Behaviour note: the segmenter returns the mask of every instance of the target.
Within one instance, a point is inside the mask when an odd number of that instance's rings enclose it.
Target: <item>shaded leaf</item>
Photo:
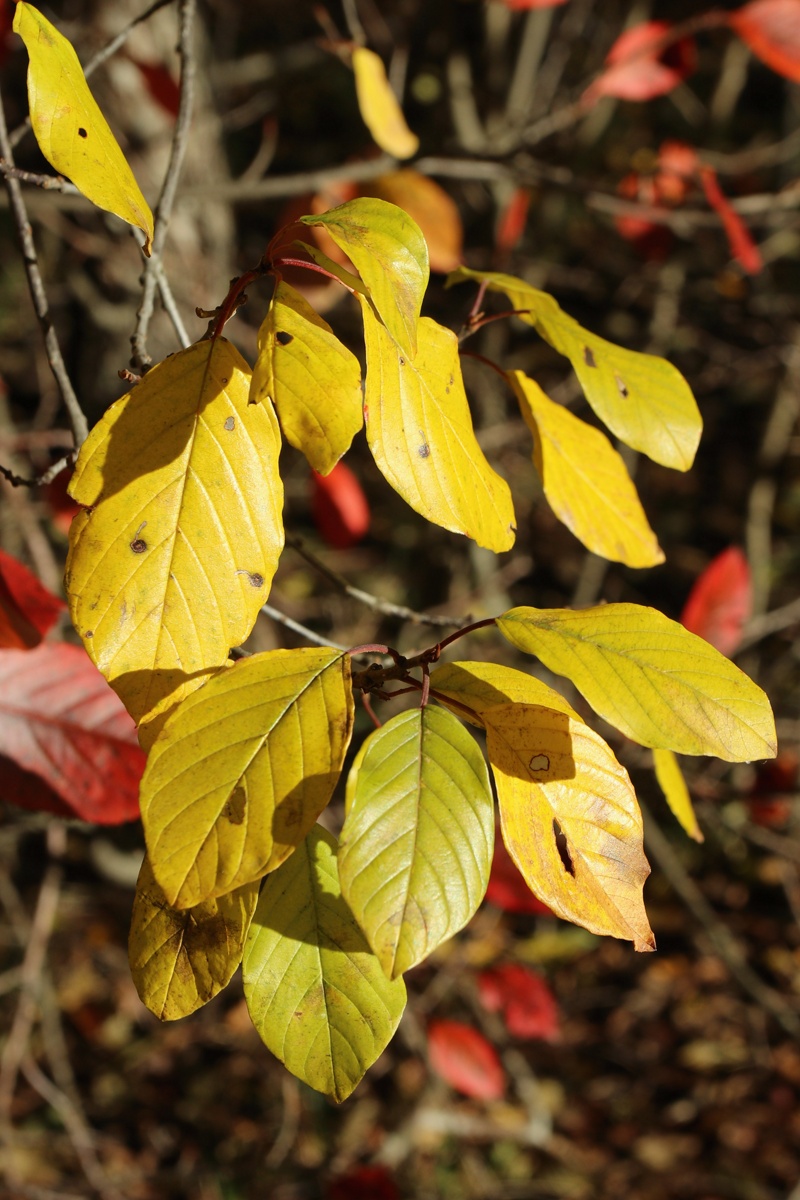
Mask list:
[[[351,769],[347,789],[347,810],[339,848],[339,874],[343,895],[387,975],[393,979],[427,957],[440,943],[457,932],[472,918],[482,899],[488,882],[494,835],[494,806],[487,768],[479,747],[460,721],[443,709],[430,705],[396,715],[366,739]]]
[[[278,867],[304,838],[331,797],[352,731],[353,709],[349,658],[336,650],[313,648],[278,650],[254,655],[219,673],[181,703],[151,749],[141,788],[142,821],[153,871],[170,904],[185,909],[228,892]]]
[[[665,37],[671,30],[671,23],[657,20],[643,22],[624,31],[615,42],[606,58],[606,69],[586,90],[585,99],[590,102],[604,96],[634,101],[644,101],[669,93],[695,70],[697,57],[694,39],[683,38],[665,43]]]
[[[621,348],[587,331],[562,310],[554,298],[509,275],[472,271],[462,267],[449,277],[449,284],[471,279],[486,282],[488,289],[504,293],[523,321],[532,326],[555,350],[569,358],[591,407],[613,433],[629,445],[665,466],[684,471],[692,465],[703,425],[696,403],[687,383],[674,366],[662,358]]]
[[[57,172],[68,177],[91,202],[141,230],[146,238],[144,252],[149,256],[153,234],[153,217],[122,152],[88,87],[77,56],[70,42],[31,4],[18,0],[13,27],[23,40],[29,53],[28,93],[32,127],[41,151]]]
[[[675,754],[670,750],[655,747],[653,754],[656,777],[670,809],[688,836],[698,842],[704,842],[704,836],[699,826],[692,804],[690,794]]]
[[[558,517],[589,550],[610,560],[622,562],[631,567],[649,567],[664,561],[664,555],[647,520],[634,485],[623,460],[603,433],[580,420],[567,409],[549,399],[538,385],[521,371],[513,371],[506,374],[519,401],[523,417],[534,437],[534,464],[541,479],[545,496]]]
[[[301,224],[323,227],[335,242],[349,257],[361,277],[367,293],[387,331],[407,356],[414,357],[417,345],[417,329],[422,301],[429,279],[428,251],[422,232],[410,216],[395,205],[380,199],[362,197],[345,203],[320,215],[301,217]],[[307,247],[316,259],[313,248]]]
[[[7,650],[0,652],[0,753],[13,760],[21,769],[39,776],[61,799],[70,815],[99,824],[115,824],[136,819],[139,815],[138,790],[144,763],[133,723],[116,696],[79,646],[47,643],[29,651]],[[25,807],[39,807],[27,781]],[[14,792],[4,792],[4,798],[13,802]],[[40,797],[51,810],[46,791]]]
[[[483,718],[487,709],[515,702],[534,704],[554,709],[580,720],[578,715],[560,694],[530,674],[497,663],[468,661],[448,663],[438,667],[431,675],[431,686],[442,699],[449,697],[473,710],[474,719],[461,708],[455,710],[462,718],[480,726],[486,725]]]
[[[266,399],[274,404],[286,440],[305,455],[313,469],[325,476],[347,450],[363,423],[361,373],[358,361],[300,294],[280,280],[258,335],[258,355],[250,384],[250,404]]]
[[[392,487],[417,512],[435,524],[472,538],[480,545],[499,552],[513,545],[515,530],[513,504],[507,483],[491,468],[476,440],[461,373],[456,335],[427,317],[419,320],[419,350],[413,361],[403,354],[366,303],[362,302],[367,360],[365,411],[368,442],[377,466]]]
[[[712,561],[695,582],[687,600],[680,619],[685,628],[703,638],[726,656],[732,655],[740,643],[744,627],[752,615],[752,579],[747,559],[738,547],[729,547]]]
[[[368,183],[361,185],[361,194],[379,198],[398,206],[411,216],[419,227],[427,244],[431,271],[448,272],[456,269],[461,260],[463,244],[463,228],[458,206],[446,191],[432,179],[411,168],[387,173]]]
[[[75,812],[42,777],[21,767],[9,757],[0,753],[0,796],[5,802],[30,811],[51,813],[60,817],[75,818]]]
[[[495,1049],[482,1034],[472,1027],[453,1020],[439,1020],[431,1022],[428,1028],[428,1055],[431,1069],[456,1090],[469,1097],[486,1100],[502,1099],[506,1086],[506,1076]]]
[[[48,591],[30,571],[18,560],[0,549],[0,648],[18,649],[31,648],[39,644],[44,636],[53,626],[66,607],[62,600]]]
[[[178,700],[187,678],[226,662],[230,649],[246,639],[267,596],[283,544],[282,509],[283,489],[278,472],[279,430],[270,404],[248,405],[250,369],[229,341],[221,339],[199,343],[157,364],[130,393],[111,406],[82,447],[70,492],[87,509],[72,522],[66,582],[73,621],[90,655],[138,721],[172,692]]]
[[[413,156],[419,147],[419,140],[408,128],[399,103],[388,81],[384,64],[377,54],[363,46],[355,46],[352,52],[352,62],[355,78],[358,103],[361,115],[374,140],[380,148],[397,158],[404,159]]]
[[[482,1004],[489,1012],[501,1012],[507,1029],[512,1036],[522,1039],[540,1039],[555,1041],[560,1037],[558,1005],[544,978],[531,969],[518,964],[509,963],[481,972],[477,979],[479,996]]]
[[[227,985],[241,962],[245,939],[258,898],[259,882],[254,881],[218,898],[189,909],[177,910],[169,906],[145,856],[139,876],[133,907],[128,947],[132,978],[140,999],[161,1021],[174,1020],[188,1015],[204,1005]]]
[[[776,751],[774,721],[767,697],[753,681],[704,641],[652,608],[630,604],[609,604],[584,610],[515,608],[496,620],[500,631],[521,650],[536,655],[552,672],[569,677],[596,712],[631,738],[649,747],[660,747],[687,754],[711,754],[731,762],[773,757]]]
[[[312,475],[312,515],[317,529],[327,544],[339,549],[346,549],[360,542],[369,531],[371,517],[368,501],[356,476],[345,463],[339,462],[327,476]]]
[[[503,837],[509,852],[530,888],[557,914],[595,932],[632,940],[637,951],[655,948],[643,904],[642,887],[650,870],[643,852],[642,820],[630,779],[605,742],[588,726],[557,711],[530,704],[513,704],[486,710],[487,750],[497,789]]]
[[[249,933],[243,960],[244,991],[251,1019],[266,1046],[293,1074],[313,1088],[339,1101],[346,1099],[391,1039],[405,1006],[406,992],[402,979],[388,981],[339,890],[335,838],[316,825],[291,857],[265,881]]]
[[[756,56],[777,73],[796,82],[800,82],[800,4],[795,0],[754,0],[728,15],[729,24]]]

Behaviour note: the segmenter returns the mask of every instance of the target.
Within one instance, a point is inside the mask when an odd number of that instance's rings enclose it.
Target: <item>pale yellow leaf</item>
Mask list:
[[[549,399],[538,385],[520,371],[510,371],[507,376],[519,401],[522,414],[534,437],[534,464],[541,479],[545,496],[558,517],[588,549],[601,556],[637,568],[649,567],[664,561],[664,555],[648,523],[637,493],[623,460],[603,433],[582,421],[565,408]]]
[[[491,467],[477,443],[462,378],[456,336],[427,317],[419,320],[417,356],[413,361],[403,354],[366,302],[362,301],[367,359],[365,410],[368,442],[377,466],[390,484],[412,508],[433,523],[471,538],[481,545],[497,552],[509,549],[515,540],[515,519],[509,486]]]
[[[133,907],[129,939],[129,957],[133,981],[142,1003],[161,1020],[174,1020],[188,1015],[206,1003],[227,985],[241,962],[245,939],[258,898],[259,882],[254,881],[216,899],[207,901],[193,908],[180,911],[169,906],[145,856],[139,876]]]
[[[355,76],[358,103],[362,118],[378,146],[389,154],[401,159],[412,157],[419,147],[419,140],[408,128],[398,101],[388,81],[384,65],[379,56],[367,48],[358,46],[352,51],[352,63]]]
[[[153,215],[138,186],[128,163],[88,87],[77,56],[70,42],[32,5],[21,0],[16,5],[13,28],[24,41],[29,54],[28,93],[32,127],[41,151],[57,172],[68,177],[91,202],[141,230],[145,237],[144,251],[149,257],[153,235]]]
[[[696,817],[688,788],[675,754],[670,749],[654,748],[653,754],[656,777],[670,809],[688,836],[698,842],[704,842],[704,837]]]
[[[283,544],[282,510],[283,490],[278,470],[280,439],[277,420],[270,404],[249,405],[250,368],[227,339],[199,342],[156,365],[130,393],[111,406],[82,447],[69,492],[86,509],[72,521],[66,583],[73,621],[90,655],[138,722],[169,695],[178,700],[191,679],[227,662],[229,651],[246,639],[267,596]]]
[[[353,707],[349,657],[334,650],[311,648],[262,652],[223,670],[185,700],[171,716],[150,752],[141,785],[142,821],[153,871],[170,904],[185,909],[230,891],[278,867],[306,835],[329,800],[338,779],[352,729]]]
[[[437,695],[457,701],[460,705],[472,710],[472,716],[461,707],[452,709],[461,717],[480,727],[484,727],[483,715],[485,710],[511,703],[524,703],[550,708],[579,720],[579,716],[560,694],[533,676],[506,666],[490,662],[465,661],[442,664],[431,673],[431,687]]]

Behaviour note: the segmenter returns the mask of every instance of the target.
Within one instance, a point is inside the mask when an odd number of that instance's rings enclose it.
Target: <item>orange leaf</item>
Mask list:
[[[755,0],[732,13],[728,18],[730,26],[758,58],[777,73],[796,82],[800,82],[800,0]]]

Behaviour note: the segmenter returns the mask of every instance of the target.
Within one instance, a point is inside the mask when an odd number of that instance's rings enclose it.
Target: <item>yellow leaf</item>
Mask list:
[[[153,238],[153,217],[122,152],[88,87],[77,56],[70,42],[32,5],[21,0],[16,5],[13,27],[23,40],[29,54],[28,91],[32,127],[41,151],[57,172],[68,177],[91,202],[141,230],[145,236],[144,253],[149,256]]]
[[[277,284],[270,307],[258,335],[258,354],[250,389],[250,403],[267,399],[275,405],[284,435],[291,445],[303,452],[314,470],[324,475],[329,473],[348,448],[363,423],[361,373],[358,361],[300,294],[282,281]]]
[[[361,185],[362,194],[374,196],[398,206],[411,216],[421,229],[428,246],[431,271],[448,272],[456,269],[461,260],[463,245],[463,227],[458,207],[448,193],[432,179],[411,168],[389,172]]]
[[[420,320],[418,334],[419,347],[415,360],[405,357],[367,303],[362,300],[367,362],[365,409],[368,442],[377,466],[393,488],[414,510],[433,523],[472,538],[480,545],[498,552],[511,548],[515,532],[513,504],[507,483],[491,468],[476,440],[461,373],[456,335],[427,317]]]
[[[251,926],[243,959],[243,980],[246,1002],[253,1024],[269,1050],[300,1080],[337,1101],[344,1101],[385,1048],[399,1023],[407,999],[403,979],[388,981],[340,892],[334,837],[317,825],[286,863],[266,879]]]
[[[206,1003],[227,985],[241,962],[245,939],[258,898],[259,881],[251,882],[228,894],[183,911],[170,908],[145,856],[140,872],[133,907],[129,940],[129,957],[133,981],[142,1003],[161,1020],[174,1020],[188,1015]]]
[[[223,670],[181,704],[165,726],[150,753],[141,785],[142,821],[153,871],[170,904],[184,909],[225,893],[278,867],[302,840],[330,799],[352,731],[353,707],[349,658],[339,652],[315,648],[277,650],[253,656]]]
[[[384,65],[379,56],[365,47],[355,47],[352,53],[352,61],[355,77],[358,103],[362,118],[378,146],[389,154],[400,159],[409,158],[415,154],[419,146],[419,139],[409,130],[397,99],[388,81]]]
[[[508,850],[532,891],[559,915],[592,931],[632,940],[637,950],[653,950],[655,945],[644,907],[641,889],[650,870],[644,855],[641,815],[629,777],[605,742],[585,724],[560,712],[530,704],[518,703],[486,709],[487,751],[496,782],[503,835]]]
[[[692,465],[702,429],[702,421],[693,396],[684,378],[674,366],[662,358],[624,349],[590,333],[564,312],[553,297],[512,276],[495,273],[473,271],[461,266],[447,281],[453,283],[470,279],[485,282],[490,290],[504,293],[523,321],[532,326],[555,350],[569,358],[591,407],[611,431],[627,444],[665,466],[685,472]]]
[[[594,553],[635,568],[649,567],[664,561],[664,555],[647,520],[632,480],[622,459],[603,433],[580,420],[564,407],[551,401],[537,384],[520,371],[510,371],[507,376],[517,396],[523,416],[534,437],[534,464],[541,479],[545,496],[559,519]]]
[[[731,762],[774,757],[777,751],[774,721],[767,696],[753,681],[708,643],[652,608],[630,604],[609,604],[583,610],[514,608],[496,619],[502,634],[521,650],[536,655],[549,670],[570,678],[598,714],[642,745],[670,749],[680,753],[713,755]]]
[[[670,750],[655,747],[653,754],[656,777],[669,806],[672,812],[688,836],[698,842],[704,842],[704,836],[699,826],[692,804],[690,794],[675,754]]]
[[[381,199],[361,197],[319,214],[302,217],[299,223],[323,228],[354,265],[380,318],[405,355],[413,357],[416,352],[417,329],[422,302],[429,278],[428,250],[422,232],[412,218],[400,208]],[[316,262],[321,260],[321,255],[306,247]],[[348,275],[339,268],[337,275],[346,279]]]
[[[438,696],[448,697],[473,710],[477,717],[473,718],[461,708],[452,710],[464,719],[480,727],[486,726],[483,717],[485,710],[511,703],[522,703],[550,708],[579,720],[579,716],[560,694],[533,676],[509,667],[490,662],[467,661],[444,664],[431,673],[431,687]]]
[[[156,365],[130,393],[111,406],[82,448],[69,492],[85,509],[71,524],[67,579],[72,617],[90,655],[138,721],[193,677],[226,662],[230,649],[246,639],[268,594],[283,544],[282,510],[283,490],[278,472],[279,430],[270,404],[248,405],[250,369],[226,339],[198,343]]]

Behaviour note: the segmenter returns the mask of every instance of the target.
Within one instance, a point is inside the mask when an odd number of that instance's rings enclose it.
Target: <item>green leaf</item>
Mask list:
[[[338,1101],[344,1101],[390,1041],[405,1006],[406,992],[403,980],[388,981],[339,890],[335,838],[317,825],[289,859],[265,881],[249,933],[243,960],[244,993],[251,1018],[266,1047],[300,1080]]]
[[[388,977],[395,978],[417,964],[470,920],[482,899],[488,883],[494,839],[493,801],[486,763],[476,742],[460,722],[448,712],[430,705],[398,714],[365,741],[349,775],[347,809],[338,855],[342,892]]]
[[[439,697],[450,698],[474,711],[475,719],[461,708],[453,709],[463,719],[481,727],[485,727],[485,710],[513,703],[526,703],[553,709],[579,720],[579,716],[560,694],[533,676],[501,664],[469,661],[444,664],[431,673],[431,687]]]
[[[232,892],[189,909],[177,910],[169,906],[145,856],[139,876],[133,907],[129,940],[129,957],[133,981],[142,1003],[161,1020],[174,1020],[188,1015],[204,1005],[227,985],[241,962],[245,939],[258,898],[259,881],[248,883]]]
[[[685,472],[692,465],[702,429],[702,421],[693,396],[684,378],[672,364],[659,357],[623,349],[589,332],[563,311],[553,297],[512,276],[461,267],[448,278],[449,284],[471,280],[485,282],[490,290],[504,293],[522,320],[532,326],[555,350],[569,358],[591,407],[612,432],[630,446],[665,466]]]
[[[71,496],[86,509],[71,522],[67,586],[72,618],[89,654],[138,722],[171,694],[178,700],[192,677],[226,663],[230,649],[246,640],[267,597],[283,544],[283,487],[277,470],[281,436],[270,404],[248,405],[250,368],[230,342],[220,339],[198,343],[153,367],[133,390],[110,407],[82,447],[70,487]]]
[[[713,755],[731,762],[774,757],[777,749],[773,716],[766,695],[742,671],[701,638],[651,608],[630,604],[610,604],[584,610],[514,608],[496,620],[502,634],[521,650],[537,656],[552,672],[569,677],[598,714],[642,745],[670,749],[679,753]]]
[[[363,424],[360,364],[300,294],[284,282],[278,282],[268,312],[258,334],[258,355],[250,387],[250,404],[266,399],[274,404],[286,439],[305,455],[313,469],[323,475],[328,474],[346,451]]]
[[[635,568],[649,567],[664,561],[664,555],[648,523],[637,493],[623,460],[603,433],[580,420],[567,409],[549,399],[538,385],[520,371],[511,371],[506,374],[518,399],[523,416],[534,437],[534,464],[541,479],[545,496],[559,519],[594,553]]]
[[[347,202],[320,215],[311,215],[301,218],[301,224],[324,227],[333,240],[348,256],[358,271],[379,316],[391,336],[406,355],[413,358],[417,347],[417,327],[423,298],[429,278],[428,249],[420,229],[411,217],[395,205],[376,198],[361,197]]]
[[[365,410],[368,443],[378,467],[391,486],[412,508],[434,524],[472,538],[480,545],[498,552],[509,549],[514,541],[515,529],[513,505],[508,485],[490,466],[478,445],[464,388],[455,334],[426,317],[419,321],[419,349],[414,361],[404,355],[374,315],[368,304],[362,301],[367,359]]]
[[[339,776],[352,729],[353,709],[349,656],[327,649],[275,650],[253,656],[223,670],[183,702],[164,727],[150,753],[141,785],[142,820],[153,871],[171,906],[188,908],[256,879],[280,865],[306,835],[329,800]]]
[[[705,840],[696,817],[688,788],[675,755],[671,750],[656,747],[653,751],[655,774],[670,809],[688,836],[701,844]]]
[[[630,779],[605,742],[583,722],[548,708],[519,703],[486,709],[487,749],[497,788],[503,837],[508,850],[532,891],[561,916],[594,932],[633,940],[637,950],[653,950],[654,942],[643,905],[642,888],[650,869],[643,853],[642,819]]]
[[[58,173],[67,176],[92,203],[140,229],[145,236],[144,253],[149,256],[154,232],[152,213],[137,184],[130,167],[89,89],[77,56],[70,42],[33,6],[20,0],[16,5],[13,27],[23,40],[29,53],[28,92],[32,127],[41,152]]]

